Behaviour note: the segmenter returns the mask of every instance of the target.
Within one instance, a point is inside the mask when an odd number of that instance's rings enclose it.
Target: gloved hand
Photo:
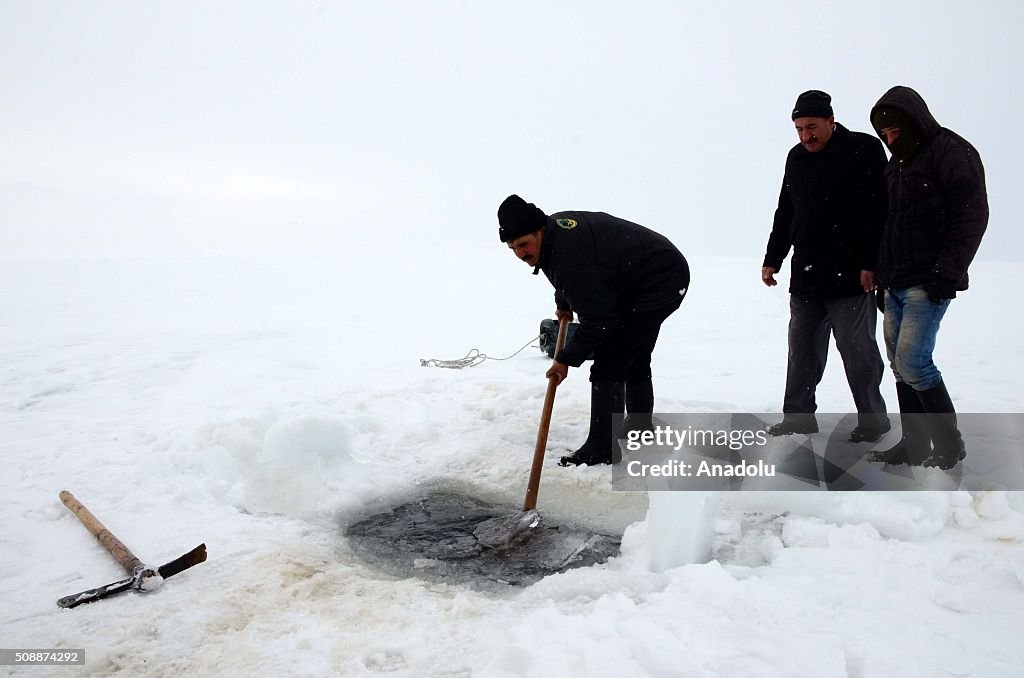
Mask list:
[[[929,300],[933,303],[938,303],[946,299],[954,299],[956,295],[957,282],[942,278],[937,277],[933,277],[926,287]]]

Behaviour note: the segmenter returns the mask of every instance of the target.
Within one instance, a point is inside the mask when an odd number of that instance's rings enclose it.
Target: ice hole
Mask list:
[[[482,546],[474,535],[475,528],[485,520],[506,517],[518,511],[515,507],[499,506],[449,492],[433,491],[422,498],[407,502],[349,525],[346,534],[352,549],[362,560],[383,571],[399,577],[417,577],[428,581],[467,585],[479,589],[498,590],[512,586],[527,586],[551,574],[602,563],[619,553],[621,536],[597,533],[582,527],[565,524],[555,525],[542,516],[541,524],[531,530],[528,537],[504,549],[489,549]]]

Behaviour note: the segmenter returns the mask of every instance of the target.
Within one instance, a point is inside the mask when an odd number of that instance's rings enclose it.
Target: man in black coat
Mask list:
[[[858,413],[858,426],[850,433],[850,441],[875,441],[891,428],[879,387],[884,367],[875,337],[876,309],[873,299],[874,269],[886,203],[883,175],[886,159],[882,145],[871,135],[850,131],[834,120],[830,95],[813,89],[800,95],[791,116],[800,141],[788,154],[783,184],[762,268],[762,282],[769,287],[777,285],[774,276],[792,247],[790,291],[789,355],[782,422],[769,428],[770,435],[817,432],[815,391],[825,369],[830,334],[834,334]]]
[[[911,88],[897,85],[884,94],[870,112],[872,125],[893,153],[885,172],[888,185],[889,205],[877,266],[879,283],[884,289],[886,350],[896,379],[904,435],[897,446],[877,456],[890,462],[951,468],[967,455],[943,376],[931,360],[939,324],[956,293],[968,289],[968,267],[976,253],[987,226],[989,214],[984,169],[977,150],[963,138],[938,124],[921,96]]]
[[[627,410],[626,428],[650,428],[654,402],[650,359],[662,324],[680,305],[689,285],[689,269],[685,258],[667,238],[647,228],[604,213],[572,211],[560,212],[550,215],[513,194],[498,207],[499,237],[521,260],[545,274],[555,289],[556,316],[572,319],[574,311],[579,317],[579,326],[546,374],[560,382],[567,377],[569,366],[578,367],[593,353],[590,431],[586,443],[572,454],[561,458],[560,465],[605,464],[614,462],[613,416]]]

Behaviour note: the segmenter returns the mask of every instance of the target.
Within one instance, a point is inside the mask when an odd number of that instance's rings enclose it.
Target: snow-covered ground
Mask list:
[[[589,389],[585,372],[574,372],[558,392],[538,506],[546,516],[625,532],[622,555],[603,566],[569,571],[502,595],[384,575],[356,559],[341,527],[371,509],[439,487],[514,506],[522,502],[545,385],[546,358],[532,347],[513,359],[458,371],[419,367],[418,358],[458,358],[472,346],[501,357],[524,345],[551,310],[549,285],[503,251],[489,233],[479,244],[425,251],[355,247],[345,258],[305,260],[6,261],[0,269],[0,633],[0,647],[85,648],[85,667],[1,669],[16,675],[108,675],[681,676],[1017,676],[1024,662],[1024,504],[1019,493],[738,493],[722,496],[715,524],[715,562],[685,565],[680,525],[697,530],[685,495],[660,493],[647,520],[648,494],[611,491],[609,469],[559,469],[556,458],[584,439]],[[778,411],[784,382],[787,300],[783,288],[765,289],[758,280],[759,260],[692,259],[693,287],[681,310],[666,323],[654,360],[659,411]],[[1024,264],[976,262],[970,291],[952,304],[936,357],[961,412],[1024,412],[1020,386],[1022,315],[1007,311],[1006,291],[1018,288]],[[119,567],[56,497],[68,488],[145,562],[159,565],[205,541],[210,559],[148,594],[130,594],[71,610],[57,609],[56,598],[121,578]],[[818,397],[821,411],[847,411],[853,406],[835,351]],[[887,375],[882,391],[895,410],[893,383]]]

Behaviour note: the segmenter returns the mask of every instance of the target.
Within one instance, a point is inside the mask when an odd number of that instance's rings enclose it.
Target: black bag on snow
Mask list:
[[[540,326],[540,337],[539,342],[541,351],[545,353],[549,358],[553,358],[557,339],[559,324],[557,320],[551,319],[546,319],[541,321]],[[568,325],[566,336],[567,343],[573,336],[580,325],[577,323],[573,322]],[[593,360],[593,354],[591,353],[584,360]]]

